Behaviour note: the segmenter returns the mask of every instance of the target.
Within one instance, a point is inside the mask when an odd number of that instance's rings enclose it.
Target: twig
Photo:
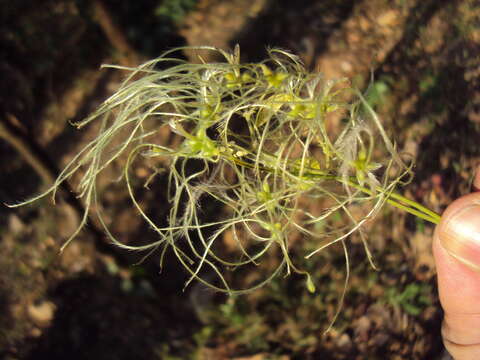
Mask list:
[[[139,64],[141,60],[141,57],[130,43],[124,34],[114,21],[108,9],[105,5],[102,0],[92,0],[93,8],[96,20],[110,43],[119,53],[119,62],[125,66],[134,66]]]
[[[53,183],[56,177],[56,173],[46,164],[32,148],[31,144],[21,135],[12,128],[11,121],[1,117],[0,122],[0,137],[10,144],[36,172],[40,177],[44,183],[49,184]],[[13,117],[13,115],[6,115],[9,117]]]
[[[12,146],[20,155],[36,172],[45,184],[52,184],[58,176],[59,172],[49,160],[48,157],[37,144],[17,130],[13,124],[18,122],[13,114],[7,114],[7,117],[0,117],[0,137]],[[115,252],[113,247],[109,246],[104,240],[105,236],[97,224],[98,222],[91,219],[89,226],[89,230],[94,236],[94,241],[96,249],[103,254],[108,254],[114,256],[119,262],[124,263]],[[66,181],[60,185],[66,195],[66,200],[73,208],[78,216],[82,216],[86,210],[78,198],[75,197],[74,192],[71,187]]]

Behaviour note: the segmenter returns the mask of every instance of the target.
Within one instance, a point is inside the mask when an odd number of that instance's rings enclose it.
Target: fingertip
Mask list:
[[[479,306],[480,296],[480,272],[475,270],[455,255],[455,250],[447,250],[444,245],[445,227],[449,219],[461,224],[455,218],[456,214],[461,213],[472,206],[472,202],[480,197],[480,193],[475,197],[463,198],[452,204],[445,213],[439,225],[435,230],[433,245],[434,256],[437,269],[437,276],[439,296],[445,315],[442,331],[444,342],[449,352],[457,359],[479,359],[477,356],[480,349],[480,310]]]
[[[435,230],[433,242],[433,250],[437,271],[438,286],[440,301],[445,312],[444,323],[442,329],[442,337],[449,352],[457,359],[480,359],[480,266],[480,166],[474,177],[472,187],[476,192],[462,197],[453,202],[444,212],[438,225]]]
[[[480,193],[474,193],[463,197],[453,202],[447,209],[442,217],[439,225],[437,226],[435,234],[441,245],[452,257],[480,273]]]
[[[435,229],[433,245],[433,251],[437,269],[440,299],[445,310],[458,313],[463,311],[472,312],[479,311],[478,306],[480,295],[480,192],[467,195],[453,202],[446,210],[442,216],[440,223]]]

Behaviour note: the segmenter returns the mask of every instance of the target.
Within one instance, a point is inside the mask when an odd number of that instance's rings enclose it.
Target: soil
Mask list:
[[[113,1],[91,1],[91,5],[69,0],[47,0],[40,11],[35,2],[18,1],[5,7],[1,28],[0,43],[6,51],[0,62],[4,79],[0,88],[0,156],[3,166],[0,176],[0,198],[3,203],[14,203],[46,189],[69,160],[95,136],[99,123],[78,131],[68,124],[83,119],[118,87],[124,75],[117,70],[99,70],[100,63],[132,64],[179,45],[212,45],[230,50],[238,42],[244,61],[262,60],[267,46],[286,48],[298,54],[310,70],[323,72],[326,78],[350,77],[358,87],[370,89],[370,99],[388,130],[395,135],[398,147],[416,158],[415,179],[401,192],[440,213],[454,198],[469,192],[474,170],[480,161],[480,148],[476,145],[480,130],[480,5],[475,0],[377,0],[367,1],[337,0],[317,1],[229,0],[168,1],[188,10],[181,19],[155,16],[156,0],[119,8]],[[55,207],[49,197],[22,208],[0,207],[0,359],[251,359],[440,359],[445,356],[440,334],[442,313],[436,290],[435,267],[430,249],[433,226],[388,208],[366,229],[378,271],[370,267],[359,237],[349,239],[351,275],[343,307],[331,331],[324,333],[334,316],[343,290],[345,268],[341,247],[335,247],[308,263],[322,287],[311,295],[297,276],[280,277],[265,288],[244,296],[229,298],[208,291],[198,284],[183,290],[187,275],[169,253],[160,274],[158,253],[147,258],[116,248],[108,242],[94,213],[80,235],[61,253],[60,248],[79,225],[84,205],[73,194],[78,176],[59,192]],[[155,236],[141,221],[129,201],[126,190],[113,180],[126,159],[118,159],[111,170],[105,172],[98,185],[107,222],[123,242],[146,243]],[[151,213],[161,216],[166,213],[165,176],[161,176],[139,197]],[[145,14],[142,23],[128,18],[130,13]],[[147,174],[140,164],[135,170],[139,178]],[[172,134],[165,133],[163,142],[172,140]],[[185,56],[197,61],[188,51]]]

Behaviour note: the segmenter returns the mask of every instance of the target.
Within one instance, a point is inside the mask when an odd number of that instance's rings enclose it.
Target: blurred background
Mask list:
[[[327,78],[350,77],[362,86],[370,85],[369,100],[402,150],[416,157],[415,180],[400,192],[440,213],[455,198],[469,191],[473,170],[480,160],[480,4],[475,0],[151,0],[125,1],[103,0],[0,0],[0,162],[0,202],[14,203],[48,188],[65,164],[97,133],[97,123],[78,131],[69,124],[82,119],[118,88],[125,72],[100,68],[101,63],[135,66],[171,48],[184,45],[212,45],[230,50],[238,42],[244,61],[262,60],[267,46],[285,48],[299,55],[310,70],[324,72]],[[348,241],[351,255],[351,277],[343,308],[331,332],[323,334],[336,312],[346,273],[341,248],[332,248],[302,265],[316,276],[317,292],[310,295],[299,276],[279,277],[268,286],[245,296],[230,298],[212,293],[195,284],[184,290],[185,275],[172,256],[160,274],[158,253],[138,264],[140,257],[109,245],[94,218],[61,255],[58,250],[79,223],[83,206],[71,191],[78,176],[60,190],[55,207],[49,198],[19,209],[0,208],[0,359],[251,359],[441,359],[442,349],[440,334],[441,313],[435,287],[435,270],[430,249],[433,226],[388,208],[367,229],[369,241],[379,272],[369,267],[360,240],[354,236]],[[112,228],[124,242],[145,242],[152,236],[133,210],[125,191],[108,171],[99,179],[102,205]],[[151,211],[165,212],[162,181],[142,198]],[[141,167],[136,170],[139,177],[144,176]],[[113,165],[120,169],[124,159]],[[296,260],[301,262],[303,249]]]

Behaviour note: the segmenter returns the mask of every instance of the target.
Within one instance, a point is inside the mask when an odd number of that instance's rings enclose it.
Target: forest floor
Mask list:
[[[11,6],[0,42],[8,51],[0,66],[5,76],[1,89],[0,156],[4,169],[0,172],[0,198],[3,203],[13,203],[46,189],[66,163],[94,137],[100,125],[93,124],[78,132],[68,124],[83,118],[119,87],[123,74],[111,69],[98,70],[101,63],[134,64],[175,45],[211,45],[228,49],[238,43],[245,62],[263,59],[266,46],[282,47],[298,54],[310,70],[323,72],[326,78],[350,77],[360,88],[370,87],[369,100],[402,150],[415,157],[415,179],[399,192],[439,213],[455,198],[469,192],[474,169],[480,162],[478,139],[480,132],[480,7],[475,0],[269,1],[223,0],[165,1],[183,7],[161,8],[155,0],[125,8],[113,6],[113,1],[92,1],[92,8],[80,8],[76,1],[45,1],[45,12]],[[436,290],[435,268],[431,251],[433,226],[388,207],[365,229],[378,271],[371,268],[359,238],[353,236],[348,241],[350,257],[350,280],[342,309],[330,332],[324,333],[338,308],[346,273],[342,248],[333,246],[307,264],[320,285],[315,294],[309,293],[298,276],[279,277],[269,285],[250,294],[231,298],[209,292],[198,284],[182,289],[187,276],[171,256],[159,274],[159,253],[138,264],[142,257],[114,247],[106,240],[95,217],[61,254],[59,249],[79,223],[83,204],[70,191],[79,180],[78,175],[58,194],[55,207],[48,197],[24,208],[0,208],[0,359],[29,359],[220,359],[441,359],[443,353],[440,332],[442,314]],[[126,190],[114,179],[125,160],[120,158],[100,177],[98,185],[107,222],[123,242],[147,242],[153,236],[131,205]],[[165,213],[165,183],[142,197],[153,213]],[[137,23],[128,16],[148,9],[152,13]],[[137,177],[147,177],[145,168],[135,168]],[[297,252],[298,262],[302,262],[302,251]]]

